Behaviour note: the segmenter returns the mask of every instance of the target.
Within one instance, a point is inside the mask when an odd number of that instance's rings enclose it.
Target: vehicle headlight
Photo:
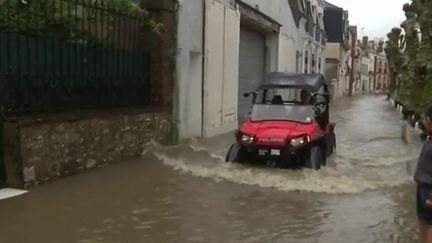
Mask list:
[[[297,146],[305,144],[309,142],[310,142],[309,136],[300,136],[302,137],[292,138],[290,141],[290,145],[295,146]]]
[[[242,134],[240,139],[242,143],[249,144],[253,143],[254,141],[254,137],[250,136],[246,134]]]

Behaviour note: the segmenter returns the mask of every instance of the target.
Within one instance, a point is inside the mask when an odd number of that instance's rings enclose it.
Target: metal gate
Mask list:
[[[150,106],[150,55],[143,44],[142,30],[146,23],[142,14],[129,11],[117,5],[117,1],[69,0],[49,0],[29,1],[25,5],[23,1],[9,0],[0,0],[0,111],[7,115],[17,113],[81,109],[86,108],[107,108],[131,106]]]
[[[266,54],[265,49],[265,35],[255,31],[242,27],[240,33],[239,74],[238,117],[238,121],[241,122],[245,120],[250,109],[250,98],[243,97],[243,93],[248,92],[256,88],[258,84],[262,82],[265,74],[265,58]]]

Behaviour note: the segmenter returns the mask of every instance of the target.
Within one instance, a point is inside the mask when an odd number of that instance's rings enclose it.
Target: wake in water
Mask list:
[[[217,143],[217,146],[205,146],[197,140],[193,140],[189,143],[170,147],[161,147],[154,143],[145,153],[151,153],[159,159],[163,164],[171,167],[177,171],[199,177],[211,179],[217,181],[223,181],[266,188],[272,188],[283,191],[301,191],[333,194],[352,193],[359,193],[368,190],[373,190],[382,187],[387,187],[396,186],[410,181],[410,176],[405,172],[406,165],[399,155],[394,158],[367,158],[360,156],[347,157],[347,154],[337,155],[330,159],[329,166],[325,167],[318,171],[306,169],[300,170],[294,170],[259,167],[252,167],[247,165],[233,164],[224,162],[224,156],[228,145],[224,143]],[[374,160],[383,162],[374,162]]]

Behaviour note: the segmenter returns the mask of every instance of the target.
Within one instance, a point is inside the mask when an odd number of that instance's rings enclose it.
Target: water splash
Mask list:
[[[211,179],[217,181],[224,181],[246,185],[263,187],[264,188],[273,188],[282,191],[297,191],[314,192],[334,194],[355,193],[359,193],[368,190],[373,190],[383,186],[394,186],[408,181],[407,178],[401,178],[389,176],[377,176],[376,180],[368,180],[353,176],[351,177],[342,173],[334,168],[324,168],[319,171],[315,171],[307,169],[301,170],[291,170],[264,168],[254,168],[237,164],[224,163],[220,158],[215,159],[210,156],[207,161],[194,161],[193,158],[187,156],[183,157],[172,157],[160,150],[154,150],[153,154],[166,165],[171,167],[177,171],[199,177]]]

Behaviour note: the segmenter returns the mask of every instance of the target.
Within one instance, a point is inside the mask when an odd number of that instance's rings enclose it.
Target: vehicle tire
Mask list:
[[[329,156],[335,153],[336,147],[336,139],[335,134],[331,134],[330,137],[327,142],[327,156]]]
[[[336,153],[336,134],[333,133],[333,145],[332,154]]]
[[[310,150],[309,156],[307,159],[306,163],[306,167],[316,170],[319,170],[324,163],[324,155],[321,147],[317,145],[314,145]]]
[[[333,141],[334,143],[333,144],[333,148],[332,152],[335,153],[336,151],[337,146],[336,143],[336,136],[333,132],[333,139],[334,137]]]
[[[245,153],[244,149],[240,144],[236,142],[237,143],[232,144],[226,156],[225,162],[234,162],[243,163],[245,160]]]

